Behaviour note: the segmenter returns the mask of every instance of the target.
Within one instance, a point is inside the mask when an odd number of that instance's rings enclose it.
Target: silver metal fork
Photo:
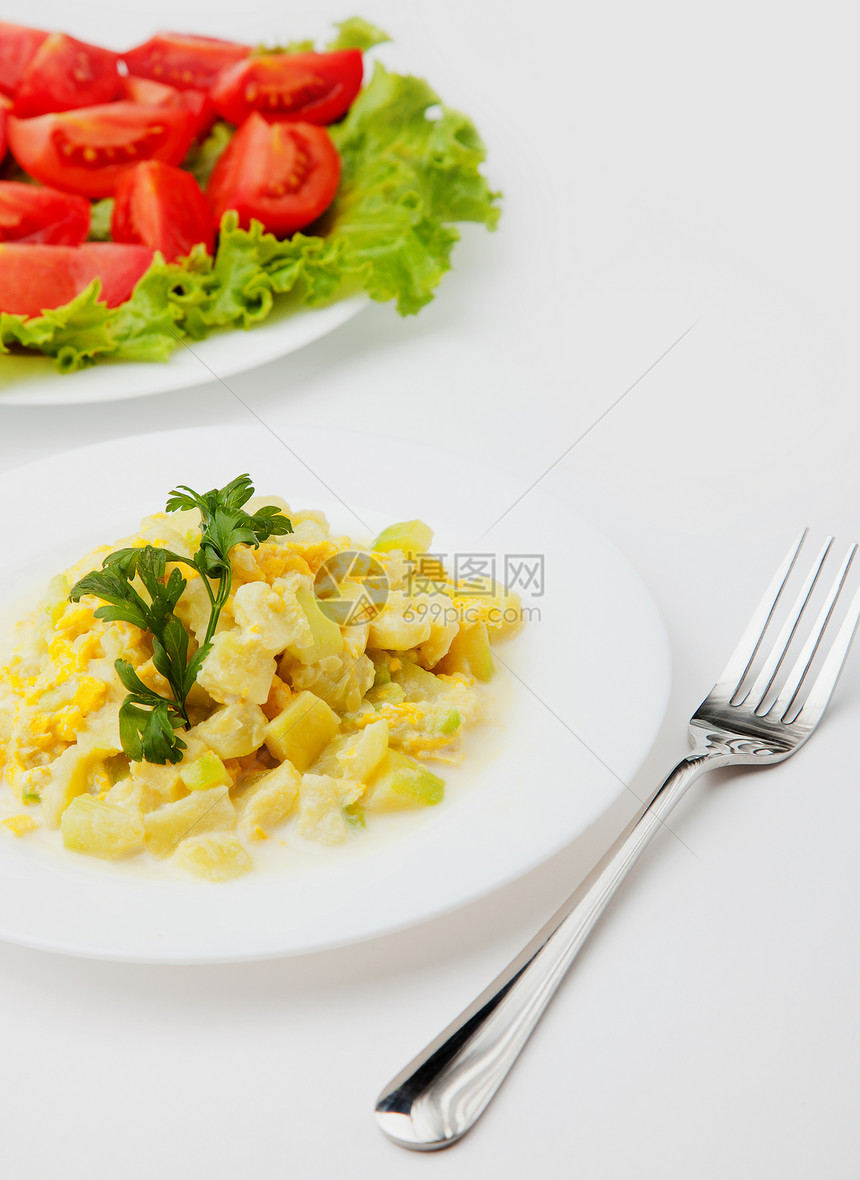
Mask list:
[[[706,771],[734,765],[763,766],[786,759],[803,745],[817,726],[833,692],[860,617],[860,590],[845,611],[840,600],[857,547],[851,545],[827,591],[822,596],[821,573],[834,544],[831,537],[806,571],[800,589],[785,613],[786,585],[802,573],[798,561],[806,531],[787,553],[716,685],[690,719],[689,734],[692,750],[672,771],[644,807],[566,903],[490,986],[386,1087],[375,1105],[380,1128],[398,1145],[417,1150],[435,1150],[452,1144],[473,1126],[505,1078],[559,984],[607,904],[648,843],[693,782]],[[810,628],[806,621],[820,607]]]

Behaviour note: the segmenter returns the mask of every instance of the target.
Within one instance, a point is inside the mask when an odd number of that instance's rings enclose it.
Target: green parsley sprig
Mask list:
[[[243,507],[255,492],[249,476],[245,473],[224,487],[200,494],[182,484],[172,491],[166,505],[167,512],[196,508],[201,514],[200,544],[191,558],[152,545],[118,550],[104,558],[101,570],[88,573],[73,586],[69,598],[75,602],[85,595],[94,595],[108,604],[95,610],[95,618],[130,622],[151,636],[154,666],[169,684],[171,696],[164,696],[145,685],[127,660],[114,661],[118,676],[129,693],[119,710],[120,736],[124,751],[131,760],[161,764],[180,762],[187,746],[176,731],[190,726],[186,700],[211,646],[221,612],[233,585],[230,553],[237,543],[256,547],[269,537],[293,532],[291,522],[275,506],[264,506],[251,515]],[[190,635],[174,610],[188,583],[177,566],[186,565],[198,571],[210,601],[210,615],[203,641],[189,659]],[[167,563],[174,565],[167,576]]]

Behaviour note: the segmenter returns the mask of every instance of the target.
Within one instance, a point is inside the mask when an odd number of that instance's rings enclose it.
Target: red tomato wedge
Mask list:
[[[81,292],[97,277],[101,283],[101,297],[111,308],[125,301],[152,261],[153,251],[146,246],[106,243],[88,243],[78,246],[19,244],[0,244],[0,312],[8,312],[29,317],[65,304]]]
[[[117,96],[121,84],[117,67],[118,55],[110,51],[75,39],[62,33],[53,33],[42,42],[21,74],[14,96],[14,113],[20,117],[31,117],[109,102]]]
[[[203,243],[210,255],[214,248],[214,229],[211,211],[195,178],[188,172],[156,160],[141,162],[125,173],[117,183],[111,226],[111,238],[117,242],[140,243],[161,251],[166,261],[173,261],[188,254],[195,243]]]
[[[218,112],[237,127],[254,111],[271,120],[289,120],[323,124],[330,123],[344,115],[360,90],[363,74],[362,54],[357,48],[331,53],[265,54],[248,58],[223,70],[212,87],[211,98]]]
[[[225,210],[236,209],[241,227],[248,228],[253,217],[259,220],[266,230],[285,237],[306,226],[324,212],[336,194],[340,173],[340,157],[325,128],[305,123],[270,123],[258,114],[252,114],[245,120],[216,164],[207,186],[207,197],[218,224]]]
[[[214,106],[206,92],[195,90],[183,90],[152,80],[129,75],[122,79],[122,93],[124,97],[143,106],[164,107],[187,109],[191,114],[194,121],[194,139],[198,141],[207,135],[217,116]]]
[[[160,33],[145,43],[136,47],[122,55],[130,74],[163,82],[178,88],[208,90],[220,70],[248,56],[251,47],[213,38],[173,33]]]
[[[217,118],[217,113],[208,93],[200,90],[187,89],[179,92],[183,104],[192,116],[193,136],[195,141],[201,140],[207,136]]]
[[[188,110],[144,107],[130,102],[119,102],[24,120],[13,116],[9,120],[9,147],[23,169],[36,179],[60,189],[93,197],[112,196],[120,174],[143,159],[158,159],[173,164],[181,163],[193,137],[193,120]]]
[[[0,21],[0,90],[10,96],[14,93],[22,73],[40,45],[48,36],[47,32]]]
[[[77,245],[85,241],[90,228],[90,203],[86,198],[61,192],[47,187],[12,181],[0,181],[0,241],[13,241],[37,243]]]

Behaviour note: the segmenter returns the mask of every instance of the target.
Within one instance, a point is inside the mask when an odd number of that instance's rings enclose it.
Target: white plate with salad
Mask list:
[[[227,375],[296,349],[338,327],[372,297],[413,315],[434,297],[458,237],[457,223],[473,221],[494,229],[499,215],[498,198],[483,175],[484,147],[469,117],[445,107],[426,81],[388,70],[372,53],[387,35],[355,17],[339,24],[335,37],[319,49],[307,41],[265,49],[198,36],[162,33],[119,53],[66,35],[0,22],[0,348],[0,398],[10,404],[43,404],[137,396]]]
[[[460,907],[530,870],[576,837],[623,791],[645,756],[662,721],[670,680],[669,648],[660,615],[636,572],[610,542],[559,504],[532,492],[485,536],[483,531],[522,490],[516,480],[472,460],[414,445],[404,449],[374,435],[320,430],[293,431],[289,451],[255,423],[243,428],[165,432],[100,444],[6,472],[0,478],[0,492],[29,509],[3,523],[4,572],[0,603],[7,624],[42,592],[50,577],[95,546],[132,533],[142,515],[158,511],[173,486],[220,487],[247,470],[260,493],[283,496],[292,508],[325,509],[334,528],[364,544],[390,521],[423,518],[437,530],[431,548],[448,563],[477,560],[519,590],[526,617],[520,633],[495,649],[496,673],[488,688],[486,719],[465,737],[461,764],[444,766],[445,794],[438,806],[418,808],[355,833],[335,846],[272,838],[254,871],[221,883],[147,871],[141,860],[102,861],[0,825],[0,936],[26,945],[92,957],[155,962],[216,962],[298,954],[378,936]],[[631,702],[623,725],[617,726],[618,703]]]

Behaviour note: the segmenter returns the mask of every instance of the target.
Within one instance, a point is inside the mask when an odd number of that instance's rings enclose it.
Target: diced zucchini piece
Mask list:
[[[455,709],[451,709],[442,722],[440,726],[440,732],[446,735],[454,734],[458,730],[462,723],[462,715]]]
[[[188,836],[233,829],[236,823],[235,810],[227,789],[220,786],[205,790],[200,790],[147,814],[144,823],[144,838],[147,849],[156,857],[164,857],[171,853],[181,841]]]
[[[441,802],[444,795],[444,781],[415,759],[397,750],[391,749],[380,771],[369,785],[363,800],[364,807],[369,810],[388,811],[420,806],[432,806]]]
[[[144,823],[139,813],[103,802],[90,795],[80,795],[73,799],[61,816],[60,825],[64,845],[68,849],[104,859],[118,859],[143,850],[144,839]]]
[[[392,680],[402,688],[407,701],[432,701],[446,691],[448,686],[445,682],[441,681],[432,673],[407,660],[403,659],[401,667],[392,672]]]
[[[127,755],[121,753],[109,757],[104,760],[104,770],[111,785],[114,786],[119,782],[127,778],[130,772],[130,761]]]
[[[353,829],[362,829],[366,828],[364,809],[360,802],[355,802],[343,807],[343,816],[348,826]]]
[[[173,857],[173,863],[193,873],[213,881],[222,881],[234,878],[251,869],[252,859],[235,834],[227,832],[217,832],[212,834],[190,836],[180,843]]]
[[[296,598],[306,617],[312,633],[313,639],[312,645],[306,648],[297,649],[302,663],[311,664],[331,656],[340,655],[343,649],[343,638],[340,627],[336,621],[324,614],[319,605],[319,601],[311,588],[300,585],[296,590]]]
[[[391,680],[389,665],[390,658],[387,652],[381,651],[368,653],[374,665],[375,672],[373,686],[376,687],[389,684]]]
[[[389,552],[398,550],[412,556],[427,552],[433,539],[433,530],[420,519],[392,524],[380,533],[371,545],[372,550],[378,552]]]
[[[461,628],[453,640],[448,652],[435,668],[437,672],[449,675],[460,673],[473,676],[477,681],[486,682],[491,679],[495,672],[489,641],[486,623],[480,622],[466,628]]]
[[[204,754],[189,764],[180,766],[179,771],[180,778],[189,791],[205,790],[218,786],[229,786],[232,782],[231,777],[219,756],[211,751]]]
[[[405,698],[405,694],[401,686],[393,682],[391,683],[371,688],[368,692],[365,699],[372,705],[377,708],[384,704],[390,704],[395,705],[401,703]]]
[[[52,623],[56,623],[67,607],[69,600],[70,583],[68,578],[62,573],[51,578],[48,584],[45,595],[40,604],[40,608],[49,618]]]
[[[326,703],[309,691],[301,691],[290,703],[286,709],[275,717],[268,725],[264,733],[264,740],[270,752],[282,762],[288,760],[300,771],[308,769],[325,747],[340,730],[339,718]]]

